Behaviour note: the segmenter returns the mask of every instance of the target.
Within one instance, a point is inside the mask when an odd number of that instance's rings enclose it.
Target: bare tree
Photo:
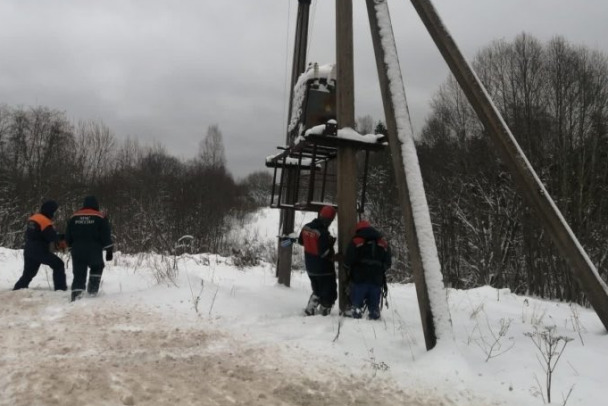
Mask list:
[[[267,206],[270,201],[270,196],[273,178],[271,174],[266,171],[256,171],[247,176],[240,184],[245,187],[247,195],[252,204],[258,207]]]
[[[358,116],[356,123],[356,129],[359,133],[364,134],[372,134],[374,131],[374,120],[372,116],[368,115],[365,116],[359,117]]]
[[[199,158],[203,165],[212,168],[221,168],[226,166],[225,148],[223,142],[223,137],[218,125],[212,125],[208,127],[206,136],[199,146]]]
[[[107,174],[112,166],[112,162],[116,145],[115,137],[107,126],[101,122],[89,121],[80,121],[77,126],[76,133],[76,153],[75,162],[80,166],[80,175],[88,182],[95,182],[99,177]]]
[[[608,235],[606,186],[608,182],[606,158],[608,150],[608,63],[605,56],[582,47],[570,45],[564,38],[556,38],[544,44],[524,33],[511,41],[495,41],[479,52],[472,64],[514,134],[572,228],[597,264],[606,263],[607,256],[602,245]],[[494,153],[481,126],[451,76],[433,98],[432,112],[423,131],[420,161],[435,225],[439,251],[447,281],[456,286],[467,287],[487,283],[510,287],[516,291],[568,300],[584,300],[562,259],[538,223],[514,192],[510,176]],[[605,279],[606,271],[600,266],[600,272]]]

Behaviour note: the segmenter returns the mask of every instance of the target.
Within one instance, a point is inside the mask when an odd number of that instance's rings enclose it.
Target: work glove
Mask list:
[[[285,237],[281,237],[281,240],[280,245],[285,248],[289,247],[290,246],[298,240],[289,236]]]
[[[64,240],[60,240],[56,243],[56,247],[57,251],[64,252],[68,249],[68,246],[66,241]]]
[[[111,247],[109,248],[107,248],[106,251],[105,260],[108,261],[112,261],[113,257],[113,248]]]

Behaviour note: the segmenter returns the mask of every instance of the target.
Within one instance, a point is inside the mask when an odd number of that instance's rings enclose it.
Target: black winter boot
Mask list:
[[[315,315],[317,308],[319,305],[319,297],[317,296],[313,293],[310,297],[307,306],[304,311],[307,316],[310,316]]]
[[[92,296],[96,296],[100,288],[103,268],[96,267],[92,267],[89,275],[87,287],[87,293]]]
[[[73,302],[82,298],[82,291],[80,290],[74,290],[76,291],[72,291],[71,296],[71,302]]]
[[[327,307],[323,305],[320,305],[319,308],[319,314],[323,315],[321,316],[326,316],[330,314],[331,312],[332,307]]]

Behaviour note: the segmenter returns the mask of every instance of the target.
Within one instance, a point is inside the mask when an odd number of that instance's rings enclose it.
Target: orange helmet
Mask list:
[[[358,230],[366,228],[371,227],[371,225],[368,221],[364,220],[360,220],[356,225],[356,226],[355,230],[358,231]]]
[[[321,208],[319,212],[319,217],[325,219],[332,220],[334,219],[336,215],[336,211],[334,207],[326,205]]]

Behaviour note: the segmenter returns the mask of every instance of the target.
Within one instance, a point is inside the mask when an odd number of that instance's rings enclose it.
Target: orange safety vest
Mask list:
[[[40,226],[40,230],[43,231],[49,226],[53,226],[53,222],[47,217],[40,213],[36,213],[29,218],[28,221],[32,221],[36,223]]]

